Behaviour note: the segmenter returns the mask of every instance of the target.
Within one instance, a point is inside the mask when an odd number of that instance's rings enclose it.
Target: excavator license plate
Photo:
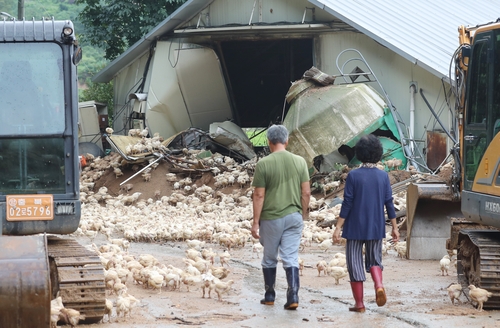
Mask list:
[[[53,220],[54,215],[53,212],[53,195],[40,195],[9,195],[6,197],[7,211],[7,221],[18,221],[41,220]]]

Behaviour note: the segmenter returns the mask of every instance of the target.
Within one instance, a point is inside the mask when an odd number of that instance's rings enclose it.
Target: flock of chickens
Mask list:
[[[215,182],[213,186],[199,185],[189,177],[170,173],[165,176],[165,184],[171,184],[172,195],[160,197],[156,192],[154,198],[141,199],[141,192],[134,192],[132,184],[125,185],[118,196],[111,196],[105,186],[94,191],[96,181],[109,172],[120,172],[128,165],[114,152],[103,158],[87,155],[88,166],[82,170],[80,189],[82,205],[82,218],[78,229],[74,234],[89,237],[90,246],[101,258],[105,271],[105,278],[108,296],[107,311],[104,320],[111,321],[114,308],[117,318],[130,316],[131,309],[141,301],[128,293],[128,286],[134,283],[159,294],[164,290],[188,291],[192,289],[200,289],[202,298],[215,292],[219,301],[232,287],[234,280],[225,280],[230,273],[229,264],[231,249],[244,247],[250,242],[253,253],[258,257],[263,247],[250,234],[252,215],[251,189],[250,184],[255,161],[239,164],[229,157],[217,154],[202,160],[195,158],[197,152],[185,150],[185,162],[203,161],[203,166],[211,169]],[[318,226],[321,221],[335,220],[339,216],[340,205],[330,207],[324,198],[310,197],[310,220],[304,222],[303,236],[301,242],[301,252],[314,243],[326,253],[332,246],[332,229]],[[176,267],[171,264],[162,263],[149,254],[134,256],[127,253],[131,242],[185,242],[187,256],[183,259],[184,267]],[[343,253],[336,253],[330,261],[321,260],[315,265],[319,275],[331,276],[337,284],[348,275]],[[53,326],[59,321],[75,326],[81,318],[79,313],[68,314],[60,299],[55,299],[52,306]],[[405,241],[393,244],[389,236],[384,241],[384,255],[392,248],[399,257],[406,257],[406,246]],[[469,285],[471,299],[478,303],[478,309],[482,311],[482,304],[492,294]],[[324,180],[323,189],[329,191],[338,188],[346,170],[336,179]],[[395,205],[399,210],[407,206],[404,192],[394,196]],[[448,287],[452,304],[460,295],[457,284]],[[106,236],[107,243],[99,246],[93,243],[98,235]],[[233,184],[237,185],[232,193],[221,193],[220,188]],[[443,276],[451,262],[449,255],[441,265]],[[300,259],[300,275],[304,267],[304,261]]]
[[[468,286],[469,291],[468,295],[469,295],[471,302],[475,302],[477,306],[479,312],[483,311],[483,305],[493,294],[485,289],[477,287],[472,284]],[[456,254],[456,250],[454,250],[451,256],[448,254],[443,257],[439,262],[441,272],[443,276],[448,274],[449,267],[453,264],[456,269],[457,261]],[[451,283],[447,288],[448,294],[453,305],[455,305],[455,300],[460,303],[459,298],[463,291],[462,285],[458,283]]]

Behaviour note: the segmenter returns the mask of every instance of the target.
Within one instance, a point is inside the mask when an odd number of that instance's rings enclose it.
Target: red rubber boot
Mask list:
[[[376,302],[379,307],[383,306],[385,305],[387,300],[385,290],[383,286],[382,279],[382,269],[378,266],[374,266],[369,269],[374,282],[376,295]]]
[[[361,313],[365,312],[365,307],[363,301],[363,282],[361,281],[359,282],[351,282],[351,287],[354,299],[355,299],[355,303],[354,307],[349,307],[349,311],[357,312],[361,312]]]

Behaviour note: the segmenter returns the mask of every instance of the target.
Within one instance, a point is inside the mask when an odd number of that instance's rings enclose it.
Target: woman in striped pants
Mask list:
[[[356,157],[363,163],[360,167],[351,171],[346,180],[344,191],[344,197],[339,218],[333,236],[333,241],[339,244],[342,230],[342,237],[346,239],[346,261],[349,274],[351,287],[355,303],[354,307],[350,307],[348,311],[365,312],[365,307],[363,301],[363,283],[366,279],[365,270],[371,274],[375,286],[376,302],[378,306],[383,306],[386,302],[386,296],[382,281],[382,240],[385,236],[385,220],[384,207],[391,221],[393,242],[397,242],[399,237],[390,182],[386,172],[377,168],[376,163],[380,161],[383,151],[382,144],[376,136],[370,134],[362,137],[355,146]],[[363,264],[363,244],[365,248],[365,258]]]

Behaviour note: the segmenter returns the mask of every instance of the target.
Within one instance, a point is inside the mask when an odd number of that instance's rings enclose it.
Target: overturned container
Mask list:
[[[320,156],[323,162],[356,164],[353,148],[357,141],[364,135],[372,133],[392,139],[391,145],[384,148],[383,162],[390,159],[397,158],[402,160],[401,168],[406,167],[406,159],[400,143],[400,136],[393,118],[383,99],[373,88],[366,84],[353,84],[320,86],[309,81],[299,80],[293,84],[287,95],[287,100],[291,105],[283,123],[290,132],[288,150],[305,158],[309,166],[314,166],[318,169],[317,160]]]

